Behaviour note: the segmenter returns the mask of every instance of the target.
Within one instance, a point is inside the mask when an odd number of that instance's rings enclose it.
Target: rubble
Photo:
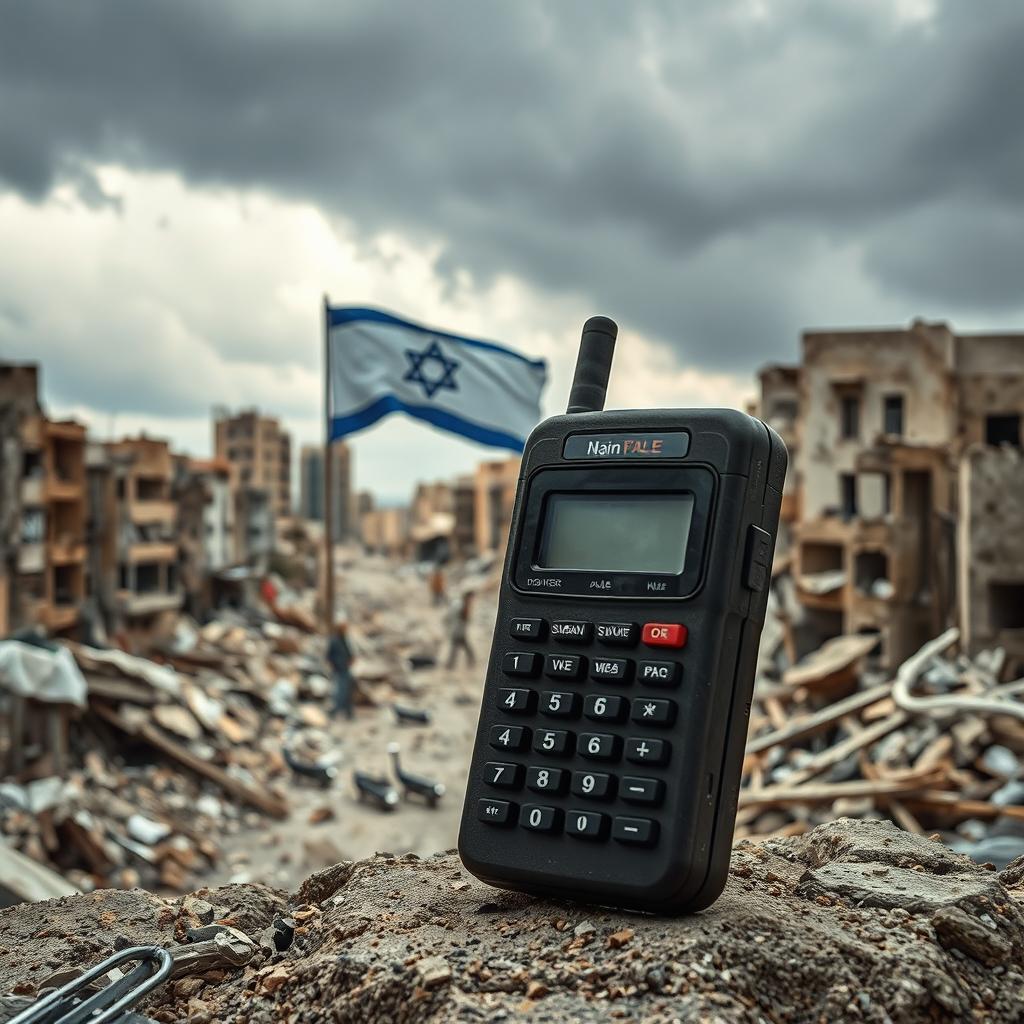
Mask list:
[[[762,669],[755,691],[737,823],[737,837],[798,835],[838,815],[890,819],[916,835],[937,833],[956,850],[1003,867],[1024,852],[1024,701],[1024,680],[1011,681],[1014,666],[1000,649],[979,652],[972,658],[956,653],[960,633],[952,628],[923,646],[892,674],[878,670],[871,658],[877,635],[855,635],[832,638],[797,664],[789,666],[784,640],[791,625],[775,600],[775,620],[764,633],[770,649],[762,651]]]
[[[890,823],[842,819],[820,826],[803,836],[737,844],[724,895],[701,915],[668,919],[558,903],[491,889],[467,875],[452,852],[428,857],[380,855],[318,873],[291,897],[256,885],[202,890],[198,895],[229,926],[216,936],[239,952],[202,971],[211,938],[184,933],[190,898],[164,900],[143,892],[99,892],[0,911],[0,994],[18,992],[20,1007],[35,996],[58,962],[90,966],[125,944],[162,944],[201,974],[181,971],[137,1009],[152,1021],[175,1022],[187,1019],[262,1024],[284,1020],[323,1022],[534,1020],[559,1022],[712,1020],[724,1024],[821,1020],[902,1024],[924,1020],[1019,1021],[1024,992],[1024,859],[998,874],[926,838],[902,832]]]

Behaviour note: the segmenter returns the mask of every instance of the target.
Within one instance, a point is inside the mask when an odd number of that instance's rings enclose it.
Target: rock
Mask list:
[[[962,873],[939,875],[876,863],[832,863],[806,871],[798,891],[802,894],[813,896],[833,894],[860,906],[905,910],[911,913],[926,913],[972,900],[999,898],[1000,886],[992,876]]]
[[[947,948],[955,948],[990,968],[1010,959],[1013,951],[1012,942],[997,930],[994,919],[990,925],[956,907],[946,907],[937,912],[931,920],[940,944]]]
[[[224,911],[224,921],[262,939],[267,962],[258,951],[247,968],[207,972],[204,988],[163,986],[146,1005],[147,1017],[170,1022],[190,1019],[190,1011],[213,1024],[273,1024],[284,1019],[316,1024],[343,1021],[377,1024],[542,1020],[550,1024],[595,1024],[616,1018],[638,1021],[707,1020],[722,1024],[748,1024],[757,1020],[894,1022],[983,1020],[988,1024],[1019,1022],[1024,975],[1024,917],[1016,898],[1024,881],[1024,860],[997,875],[927,839],[872,822],[831,822],[799,837],[736,845],[726,890],[715,905],[699,915],[671,919],[579,906],[490,889],[475,880],[456,890],[451,880],[466,878],[454,853],[419,859],[382,855],[325,869],[306,881],[284,910],[281,897],[254,885],[200,891],[199,897]],[[0,993],[35,983],[62,963],[90,965],[106,954],[119,934],[137,944],[170,942],[178,905],[141,894],[98,893],[0,910]],[[294,940],[286,952],[272,951],[274,922],[286,914],[294,919]]]
[[[209,925],[213,922],[215,915],[215,909],[212,904],[191,893],[184,897],[181,902],[182,910],[199,921],[200,925]]]

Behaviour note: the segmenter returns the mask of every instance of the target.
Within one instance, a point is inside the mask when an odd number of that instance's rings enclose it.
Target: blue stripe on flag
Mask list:
[[[347,323],[369,321],[394,325],[427,335],[436,336],[450,341],[499,353],[518,359],[536,368],[547,369],[545,360],[534,360],[516,351],[492,342],[460,336],[434,329],[403,319],[381,310],[359,307],[329,307],[329,327],[335,327]]]
[[[442,429],[459,434],[484,445],[509,449],[520,453],[524,450],[525,440],[502,431],[486,427],[439,408],[408,403],[391,394],[380,397],[359,411],[342,416],[334,416],[331,421],[331,441],[366,428],[392,412],[403,412],[410,416],[427,422]]]

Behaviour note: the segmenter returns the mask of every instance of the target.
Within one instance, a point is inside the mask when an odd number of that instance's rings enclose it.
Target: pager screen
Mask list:
[[[645,494],[594,493],[554,493],[547,496],[536,567],[551,569],[678,574],[683,571],[694,506],[694,495],[686,492],[664,492]]]

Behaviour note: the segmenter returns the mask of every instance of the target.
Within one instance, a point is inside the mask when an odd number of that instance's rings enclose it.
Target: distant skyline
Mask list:
[[[1018,128],[1024,97],[1024,6],[1007,0],[970,5],[948,0],[726,0],[480,4],[472,0],[438,0],[437,4],[242,0],[36,2],[4,5],[0,79],[0,358],[41,362],[45,402],[55,415],[80,417],[100,436],[145,430],[199,456],[211,452],[210,408],[254,406],[282,418],[298,446],[320,440],[320,300],[326,290],[336,304],[373,304],[447,330],[489,337],[550,361],[546,413],[564,405],[580,324],[595,312],[615,317],[622,330],[609,405],[743,404],[760,364],[796,359],[801,328],[906,325],[915,317],[949,320],[960,331],[1024,329],[1024,135]],[[397,418],[354,438],[358,486],[403,501],[416,478],[445,478],[500,455]]]

